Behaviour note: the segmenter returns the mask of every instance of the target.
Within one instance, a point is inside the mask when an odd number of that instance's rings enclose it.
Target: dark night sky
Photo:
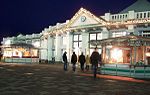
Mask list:
[[[76,12],[82,7],[88,10],[97,16],[103,15],[107,12],[116,13],[120,11],[130,5],[136,1],[137,0],[0,0],[0,41],[1,41],[3,37],[14,36],[16,36],[21,33],[21,34],[25,34],[40,33],[42,30],[50,25],[54,25],[58,22],[62,23],[69,19],[71,19]]]

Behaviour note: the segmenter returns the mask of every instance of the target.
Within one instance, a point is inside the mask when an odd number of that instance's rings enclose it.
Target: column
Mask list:
[[[86,31],[84,32],[82,32],[82,49],[81,53],[82,51],[85,55],[89,54],[89,49],[88,44],[89,46],[88,40],[89,42],[89,33],[86,33]]]
[[[66,48],[67,54],[68,62],[70,62],[72,53],[73,40],[73,36],[71,35],[69,31],[68,30],[66,38],[67,40],[66,44],[67,42]]]
[[[62,52],[63,54],[62,50],[62,46],[61,48],[62,44],[62,37],[60,35],[56,34],[56,41],[55,45],[56,43],[55,48],[55,61],[57,62],[61,62],[62,60]]]
[[[55,37],[53,36],[51,37],[52,43],[52,56],[54,59],[55,55],[55,43],[56,45],[55,41]]]
[[[43,38],[41,41],[41,60],[46,61],[47,59],[47,38]]]
[[[40,42],[39,55],[39,62],[41,60],[41,56],[42,48],[42,37],[40,38]]]
[[[52,43],[53,40],[51,39],[53,39],[49,34],[48,39],[48,45],[47,43],[48,51],[48,62],[49,64],[51,60],[52,62],[52,47],[53,41]]]

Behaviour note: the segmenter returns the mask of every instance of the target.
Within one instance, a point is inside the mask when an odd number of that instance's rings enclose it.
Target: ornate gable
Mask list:
[[[72,27],[84,26],[89,25],[94,25],[98,24],[105,25],[106,23],[104,19],[100,18],[97,17],[85,9],[83,8],[81,8],[73,17],[69,22],[67,25],[67,28]]]

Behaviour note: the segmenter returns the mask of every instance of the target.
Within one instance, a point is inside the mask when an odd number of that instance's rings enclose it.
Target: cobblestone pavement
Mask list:
[[[116,80],[109,79],[103,78],[97,78],[95,81],[92,76],[84,76],[80,74],[83,73],[88,73],[86,72],[81,72],[79,69],[75,72],[71,71],[71,66],[68,71],[63,71],[63,65],[61,64],[57,64],[45,65],[41,64],[37,65],[27,65],[23,64],[19,65],[11,64],[0,64],[0,95],[150,95],[150,81],[149,81],[145,83],[139,82],[132,82]],[[87,72],[91,74],[91,71]]]

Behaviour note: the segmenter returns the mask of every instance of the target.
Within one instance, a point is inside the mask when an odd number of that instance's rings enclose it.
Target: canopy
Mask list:
[[[133,36],[129,35],[131,36],[123,36],[119,37],[111,38],[100,40],[94,41],[96,40],[91,40],[90,43],[92,45],[98,46],[99,45],[103,46],[110,45],[116,45],[121,46],[125,45],[130,46],[150,46],[150,38],[146,37],[138,36]]]

